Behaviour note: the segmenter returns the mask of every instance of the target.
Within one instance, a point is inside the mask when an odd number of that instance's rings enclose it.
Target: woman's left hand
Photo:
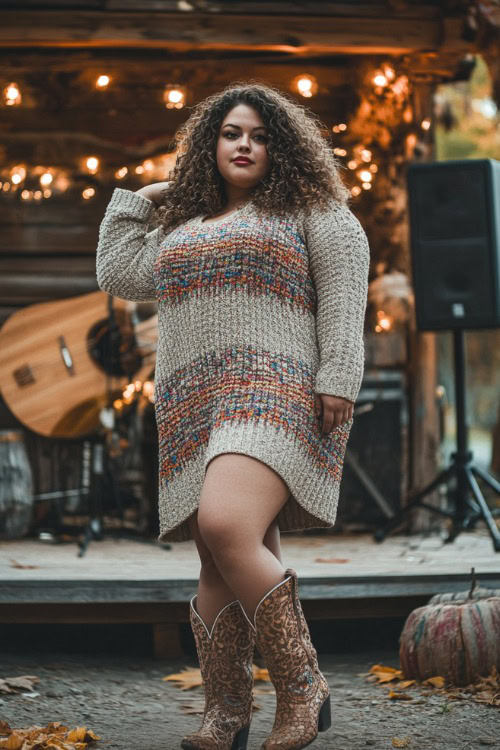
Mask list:
[[[315,394],[315,399],[316,405],[322,417],[322,435],[328,434],[334,428],[344,424],[353,416],[354,403],[344,398],[325,394]]]

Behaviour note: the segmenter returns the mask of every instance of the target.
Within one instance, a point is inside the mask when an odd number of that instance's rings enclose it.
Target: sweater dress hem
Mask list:
[[[230,422],[212,430],[208,443],[190,465],[189,477],[178,476],[175,480],[175,493],[185,497],[198,498],[174,518],[171,510],[177,506],[168,492],[168,485],[160,488],[160,531],[158,542],[188,541],[193,538],[187,520],[197,510],[206,470],[210,461],[218,455],[229,453],[243,454],[261,461],[276,472],[286,484],[290,493],[286,502],[276,516],[280,532],[295,531],[311,528],[332,528],[336,518],[342,472],[342,461],[353,419],[347,422],[323,437],[323,452],[313,458],[305,454],[304,447],[296,438],[286,434],[285,430],[271,425],[250,421],[238,424]],[[300,469],[308,459],[310,470],[306,474]],[[274,450],[268,450],[271,443]]]

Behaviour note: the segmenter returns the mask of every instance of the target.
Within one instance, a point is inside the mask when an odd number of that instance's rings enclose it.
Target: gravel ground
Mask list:
[[[162,677],[180,671],[186,666],[197,667],[196,657],[191,655],[175,660],[158,660],[144,656],[68,655],[64,653],[0,654],[0,678],[35,674],[40,680],[30,693],[2,694],[0,698],[0,717],[14,728],[24,728],[34,724],[45,725],[52,721],[60,721],[72,728],[84,725],[102,737],[94,747],[124,750],[169,750],[180,747],[181,737],[199,727],[202,715],[185,713],[182,706],[189,702],[202,708],[203,694],[200,687],[182,692],[175,683],[162,681]],[[332,727],[315,740],[314,749],[356,750],[369,747],[379,748],[408,747],[412,749],[463,750],[485,746],[500,748],[500,715],[498,709],[473,702],[471,698],[452,702],[442,692],[423,697],[419,690],[406,689],[413,697],[413,701],[393,701],[386,698],[387,688],[366,681],[362,676],[375,663],[399,667],[398,653],[393,650],[354,654],[319,654],[320,665],[331,686]],[[254,713],[247,750],[258,750],[271,729],[275,710],[275,694],[256,694],[254,700],[260,707]],[[273,688],[269,683],[256,682],[254,686]],[[398,744],[399,739],[408,744]]]

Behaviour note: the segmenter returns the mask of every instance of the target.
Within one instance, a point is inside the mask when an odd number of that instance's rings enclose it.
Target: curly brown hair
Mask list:
[[[177,149],[177,161],[167,178],[172,182],[162,193],[162,203],[154,219],[156,225],[168,231],[198,215],[215,215],[224,208],[226,198],[223,180],[217,167],[216,152],[220,128],[227,113],[240,103],[248,104],[259,113],[268,131],[268,145],[269,171],[251,192],[252,203],[259,212],[281,216],[290,211],[301,209],[307,212],[314,206],[326,206],[331,199],[347,204],[351,197],[350,192],[341,179],[339,171],[343,167],[338,161],[324,135],[325,126],[314,113],[294,101],[292,97],[268,84],[252,80],[248,82],[235,82],[198,103],[185,123],[180,126],[175,135],[174,145]]]

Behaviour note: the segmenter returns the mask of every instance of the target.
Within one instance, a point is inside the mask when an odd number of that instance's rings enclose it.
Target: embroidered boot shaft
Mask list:
[[[205,693],[205,709],[202,724],[198,731],[183,738],[180,746],[185,750],[246,750],[252,712],[253,658],[255,639],[254,631],[237,600],[227,605],[218,614],[210,633],[196,609],[196,595],[190,602],[190,620],[195,640]]]
[[[297,574],[289,567],[285,572],[287,578],[272,589],[258,604],[254,616],[254,625],[257,646],[266,663],[271,680],[276,690],[276,715],[272,731],[260,750],[300,750],[312,743],[320,731],[324,731],[331,726],[330,707],[330,694],[328,684],[319,669],[316,651],[311,641],[308,627],[299,600]]]

